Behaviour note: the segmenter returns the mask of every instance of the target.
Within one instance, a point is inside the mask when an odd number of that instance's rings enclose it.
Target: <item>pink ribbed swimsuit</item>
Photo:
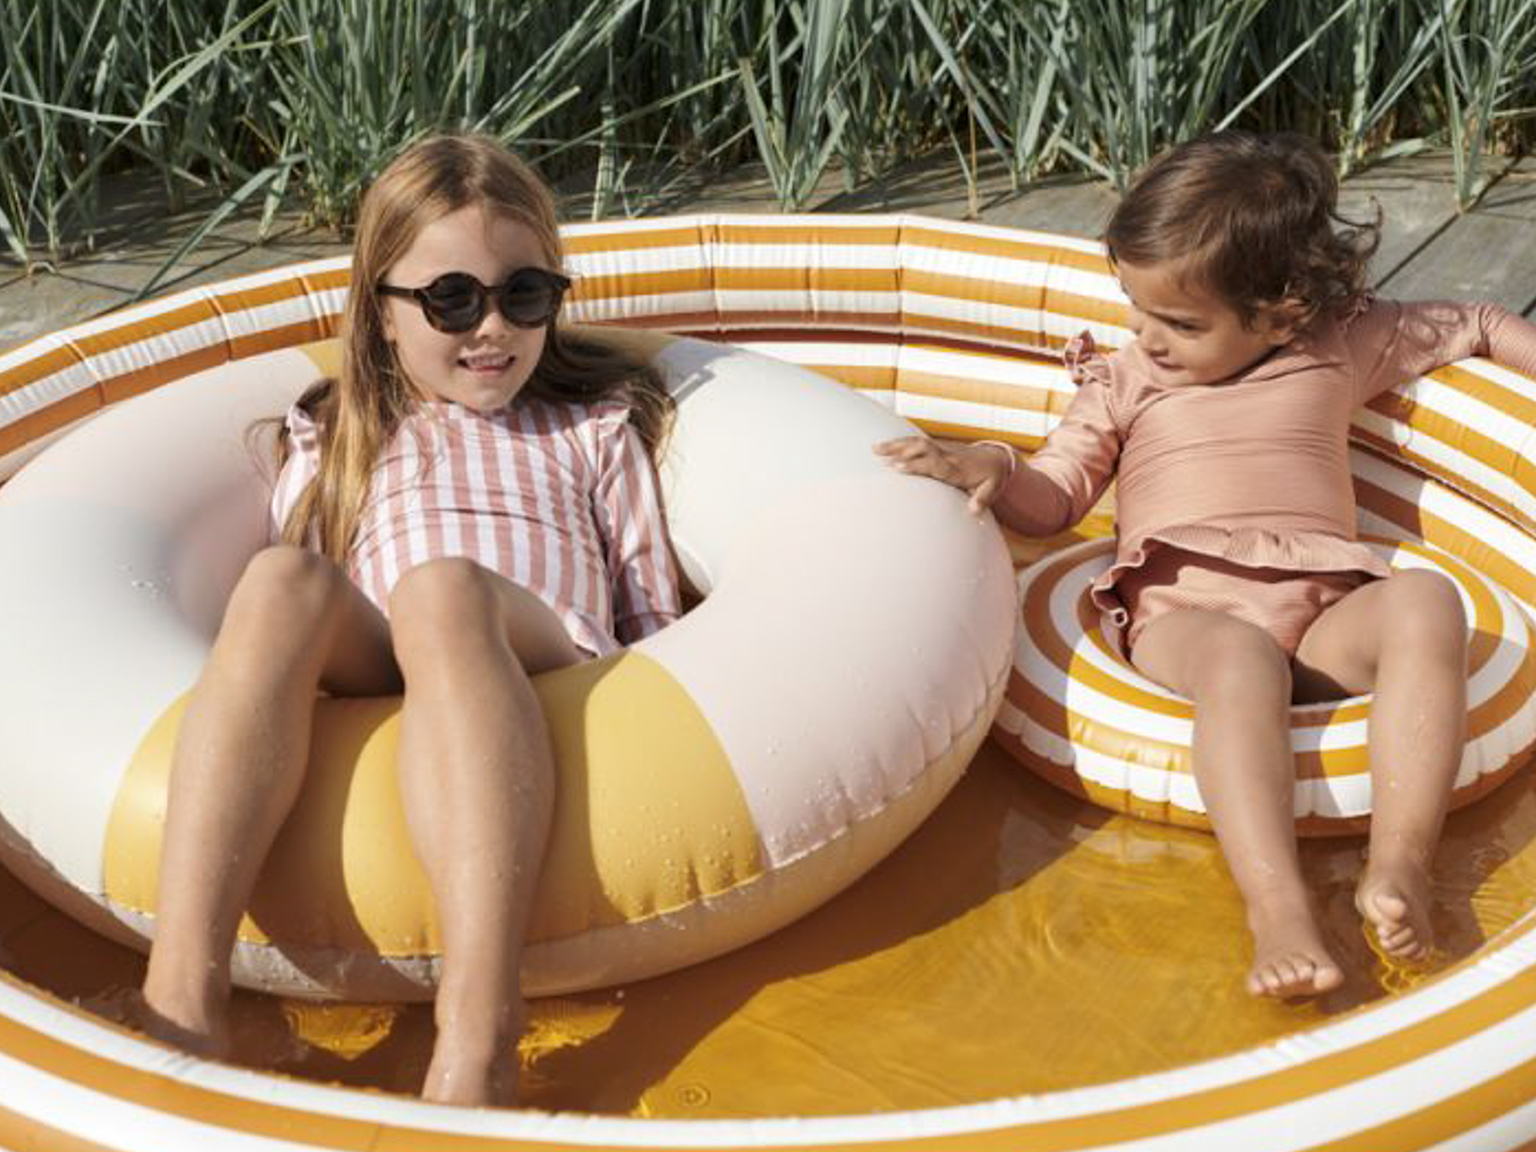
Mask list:
[[[1362,583],[1390,572],[1368,548],[1358,542],[1346,436],[1353,409],[1384,390],[1450,362],[1476,354],[1528,373],[1536,372],[1536,329],[1498,306],[1432,302],[1366,301],[1342,321],[1325,320],[1229,381],[1208,385],[1161,386],[1137,343],[1104,357],[1086,334],[1067,349],[1066,361],[1079,388],[1063,419],[1037,454],[1021,462],[995,510],[1006,525],[1027,535],[1054,535],[1082,519],[1117,476],[1117,551],[1113,565],[1090,588],[1094,601],[1123,632],[1127,652],[1150,620],[1171,609],[1204,608],[1224,611],[1266,629],[1289,655],[1320,611]]]
[[[487,414],[448,401],[422,405],[392,437],[376,465],[348,561],[349,576],[387,614],[390,589],[406,570],[431,558],[466,557],[535,593],[556,612],[576,645],[599,656],[666,626],[680,614],[680,591],[666,536],[654,469],[624,406],[614,403],[583,405],[520,397],[506,407]],[[294,405],[287,417],[291,453],[278,477],[271,504],[273,539],[319,467],[319,429],[304,410]]]

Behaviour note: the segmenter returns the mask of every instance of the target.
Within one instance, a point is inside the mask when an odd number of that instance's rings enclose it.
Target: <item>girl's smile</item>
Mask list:
[[[455,402],[481,412],[493,411],[509,404],[527,383],[543,351],[547,327],[523,328],[509,322],[497,307],[488,307],[478,324],[463,333],[448,333],[433,328],[415,301],[392,296],[385,298],[385,330],[406,377],[426,399]],[[450,272],[467,273],[484,284],[501,284],[514,269],[549,266],[550,261],[535,233],[524,224],[504,216],[490,214],[478,203],[450,213],[425,226],[405,253],[388,271],[385,279],[390,285],[423,286]]]

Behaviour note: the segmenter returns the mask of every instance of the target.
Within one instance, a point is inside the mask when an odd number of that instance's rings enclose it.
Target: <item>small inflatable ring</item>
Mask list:
[[[1189,763],[1194,705],[1139,674],[1124,657],[1088,596],[1089,585],[1112,562],[1113,541],[1096,539],[1061,551],[1026,569],[1019,578],[1024,626],[1018,638],[1014,685],[997,723],[997,735],[1022,762],[1056,785],[1106,807],[1165,822],[1209,829],[1210,825]],[[1451,803],[1458,807],[1489,791],[1523,763],[1536,739],[1536,658],[1530,621],[1505,592],[1481,574],[1440,551],[1422,545],[1365,538],[1388,563],[1398,568],[1432,568],[1451,578],[1460,591],[1469,621],[1468,736]],[[1298,831],[1311,836],[1363,829],[1372,805],[1366,743],[1369,696],[1292,708],[1291,731],[1297,766],[1295,809]]]

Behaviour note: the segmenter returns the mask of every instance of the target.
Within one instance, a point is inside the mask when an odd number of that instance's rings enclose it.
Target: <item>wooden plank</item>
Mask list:
[[[1379,207],[1381,214],[1381,241],[1372,264],[1372,282],[1380,287],[1457,218],[1453,166],[1449,151],[1436,150],[1383,162],[1350,176],[1340,185],[1339,212],[1348,220],[1365,221],[1373,219]]]
[[[1527,158],[1508,169],[1474,209],[1453,218],[1379,283],[1386,294],[1402,299],[1443,298],[1493,301],[1522,314],[1536,306],[1536,160]]]

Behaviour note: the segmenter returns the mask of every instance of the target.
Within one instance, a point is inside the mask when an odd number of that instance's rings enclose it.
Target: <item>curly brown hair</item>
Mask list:
[[[1338,182],[1328,155],[1313,140],[1295,133],[1257,134],[1230,129],[1185,142],[1159,156],[1135,178],[1112,216],[1104,236],[1111,261],[1140,266],[1176,262],[1185,277],[1229,304],[1250,328],[1259,313],[1274,310],[1299,333],[1320,316],[1343,314],[1365,294],[1367,266],[1379,242],[1380,207],[1373,222],[1350,221],[1337,213]]]

